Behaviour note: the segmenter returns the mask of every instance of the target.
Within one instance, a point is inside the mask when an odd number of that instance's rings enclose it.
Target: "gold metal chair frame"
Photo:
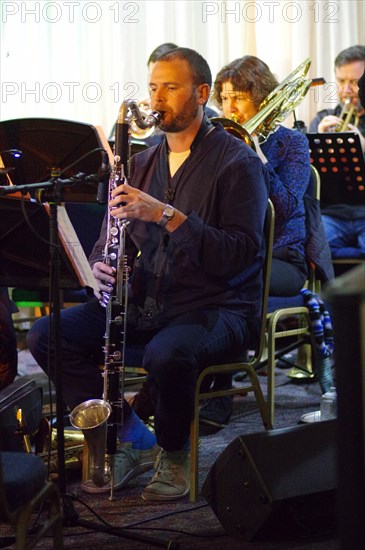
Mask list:
[[[265,429],[271,428],[270,419],[267,406],[263,394],[256,371],[259,364],[266,345],[265,339],[267,310],[270,276],[275,213],[273,205],[269,199],[269,202],[265,222],[265,231],[266,253],[263,272],[264,274],[264,286],[261,318],[262,318],[260,337],[258,347],[253,358],[248,362],[241,362],[229,364],[209,366],[202,371],[198,378],[195,391],[194,412],[194,416],[191,423],[190,432],[190,500],[195,503],[198,493],[199,438],[199,405],[202,400],[223,396],[238,395],[245,395],[250,392],[254,393]],[[217,374],[230,372],[232,373],[246,371],[249,380],[249,384],[243,387],[237,387],[225,390],[205,392],[201,392],[201,386],[206,377]]]
[[[268,376],[267,399],[269,410],[270,425],[274,427],[275,388],[276,340],[281,338],[294,336],[298,337],[298,353],[296,362],[298,366],[294,366],[286,375],[291,378],[313,378],[315,374],[314,364],[315,360],[314,347],[314,341],[311,333],[309,312],[308,308],[304,306],[296,307],[282,308],[268,314],[267,337],[267,364]],[[309,273],[306,286],[310,291],[316,294],[320,294],[321,290],[321,283],[316,274],[315,266],[311,264],[309,267]],[[297,316],[298,324],[297,328],[282,330],[278,330],[277,326],[280,319],[287,316]],[[320,198],[320,175],[315,167],[311,164],[311,174],[313,185],[313,195],[318,201]]]
[[[200,373],[196,384],[194,404],[194,415],[190,427],[190,499],[193,503],[197,500],[198,490],[199,441],[199,405],[202,400],[226,395],[245,395],[250,392],[254,393],[265,430],[271,428],[268,407],[263,394],[256,371],[257,367],[260,363],[266,344],[265,338],[268,296],[270,276],[275,214],[272,202],[269,200],[265,222],[265,230],[266,252],[264,264],[264,288],[261,319],[262,318],[260,338],[257,350],[253,358],[248,362],[242,362],[209,366]],[[201,386],[206,377],[216,374],[231,372],[232,373],[246,371],[250,383],[243,387],[209,392],[201,392]],[[125,370],[127,377],[127,385],[144,381],[147,374],[143,368],[126,366]],[[87,463],[87,448],[84,448],[84,462]],[[87,470],[83,469],[83,479],[87,479]]]

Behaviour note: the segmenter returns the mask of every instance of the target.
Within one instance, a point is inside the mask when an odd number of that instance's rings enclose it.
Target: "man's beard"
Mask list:
[[[185,103],[180,113],[175,116],[174,115],[174,119],[165,123],[165,118],[163,117],[161,122],[158,127],[165,132],[172,133],[176,133],[184,130],[189,127],[192,122],[196,117],[198,113],[199,107],[197,103],[195,92]]]

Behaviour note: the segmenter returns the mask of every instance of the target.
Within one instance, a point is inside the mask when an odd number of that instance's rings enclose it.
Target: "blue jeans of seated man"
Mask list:
[[[128,328],[126,336],[126,365],[134,364],[132,356],[137,346],[143,346],[142,366],[148,371],[148,380],[151,396],[155,403],[155,429],[158,444],[167,451],[182,450],[188,439],[193,410],[195,386],[198,370],[214,363],[239,360],[243,351],[255,342],[259,333],[259,319],[244,319],[241,315],[220,309],[206,309],[191,311],[176,318],[168,325],[157,331],[147,331],[141,332]],[[88,399],[102,397],[103,381],[99,366],[104,360],[102,348],[105,329],[105,311],[95,299],[90,302],[62,310],[61,315],[62,381],[64,399],[71,410],[80,403]],[[28,334],[28,346],[35,359],[44,371],[48,370],[48,347],[49,317],[43,317],[34,324]],[[126,404],[123,414],[128,415],[130,409]],[[55,372],[49,372],[50,378],[55,380]],[[54,364],[51,351],[50,365]]]
[[[331,250],[332,258],[365,258],[365,219],[345,220],[323,214],[322,217],[326,237]]]

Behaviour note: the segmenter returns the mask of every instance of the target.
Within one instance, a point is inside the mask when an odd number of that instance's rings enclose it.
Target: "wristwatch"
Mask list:
[[[172,205],[166,204],[164,209],[162,215],[161,219],[157,222],[161,227],[165,227],[166,224],[173,218],[175,214],[175,209],[171,206]]]

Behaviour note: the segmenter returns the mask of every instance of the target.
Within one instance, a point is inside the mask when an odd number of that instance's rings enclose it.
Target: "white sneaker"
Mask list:
[[[133,449],[131,443],[127,443],[118,449],[114,458],[115,462],[114,467],[114,485],[113,490],[119,490],[130,480],[147,471],[152,469],[160,448],[156,445],[149,449],[143,450]],[[111,488],[110,481],[102,486],[98,486],[90,479],[81,483],[81,489],[87,493],[98,494],[110,492]]]

